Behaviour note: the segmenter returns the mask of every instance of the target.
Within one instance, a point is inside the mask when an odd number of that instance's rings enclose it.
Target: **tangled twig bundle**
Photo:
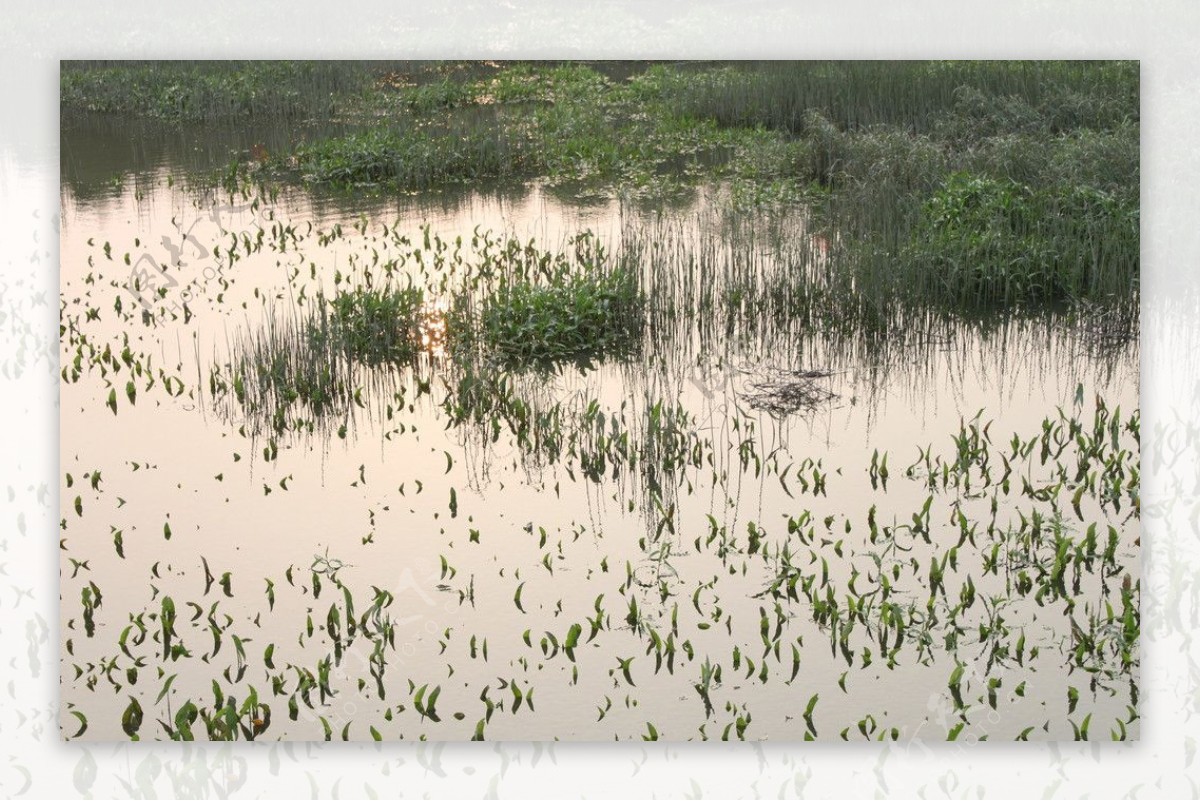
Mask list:
[[[742,394],[752,408],[779,416],[784,416],[803,411],[811,411],[836,399],[838,395],[819,383],[831,376],[833,372],[821,370],[771,370],[768,376],[749,383],[749,390]]]

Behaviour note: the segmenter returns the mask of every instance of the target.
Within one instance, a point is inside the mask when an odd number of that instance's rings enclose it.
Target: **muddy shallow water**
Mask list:
[[[1137,734],[1136,670],[1114,650],[1125,597],[1136,600],[1139,528],[1127,483],[1114,504],[1095,481],[1080,495],[1072,484],[1033,497],[1053,481],[1056,461],[1009,445],[1043,435],[1045,420],[1080,419],[1090,433],[1097,397],[1125,423],[1138,407],[1137,340],[1100,349],[1064,316],[944,323],[884,347],[756,321],[752,308],[722,334],[693,319],[650,335],[640,355],[545,371],[511,371],[512,397],[559,420],[567,447],[521,436],[498,412],[483,420],[457,419],[446,403],[463,377],[453,355],[433,341],[412,369],[360,373],[363,390],[343,416],[305,432],[274,436],[210,381],[248,335],[347,279],[381,278],[380,264],[407,253],[401,273],[439,250],[477,262],[472,237],[514,238],[555,252],[586,229],[616,253],[632,237],[680,247],[719,235],[706,194],[660,213],[615,201],[572,203],[566,192],[539,187],[392,198],[323,198],[288,190],[275,199],[189,190],[181,164],[166,157],[111,185],[66,171],[62,200],[62,722],[64,735],[100,739],[222,733],[273,739],[459,739],[766,738],[1062,738]],[[1073,537],[1068,597],[1016,591],[1022,571],[1047,587],[1057,546],[1049,531]],[[810,370],[821,401],[789,414],[764,402],[765,388]],[[994,455],[959,458],[955,439],[979,413]],[[1074,550],[1092,522],[1116,538],[1106,561]],[[1108,457],[1137,466],[1137,439],[1118,425]],[[1048,515],[1025,546],[1016,533],[1033,507]],[[589,477],[582,455],[610,457]],[[609,449],[622,432],[631,444],[617,460]],[[1001,452],[1014,475],[1000,491]],[[946,472],[922,468],[925,447]],[[1069,437],[1057,462],[1075,464]]]

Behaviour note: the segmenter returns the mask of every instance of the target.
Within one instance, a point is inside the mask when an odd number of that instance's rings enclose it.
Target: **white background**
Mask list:
[[[1200,648],[1192,639],[1200,607],[1197,444],[1200,440],[1200,135],[1200,3],[1180,1],[1054,0],[976,3],[967,0],[754,2],[433,3],[292,2],[277,11],[245,0],[178,4],[91,0],[31,12],[6,5],[0,27],[0,675],[0,795],[25,797],[604,796],[1167,796],[1200,794],[1200,767],[1195,762],[1200,704]],[[99,58],[1134,58],[1142,61],[1144,599],[1142,741],[1134,744],[758,744],[523,744],[68,745],[58,741],[57,366],[58,59]]]

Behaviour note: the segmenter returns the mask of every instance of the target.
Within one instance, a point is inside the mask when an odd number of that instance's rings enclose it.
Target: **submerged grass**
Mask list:
[[[645,300],[638,275],[617,266],[591,234],[576,236],[563,251],[550,251],[513,240],[495,241],[485,233],[475,239],[467,260],[460,247],[450,254],[444,241],[434,236],[412,253],[424,282],[404,273],[407,257],[379,263],[389,282],[343,287],[331,299],[298,300],[289,315],[267,311],[265,325],[231,344],[228,362],[211,372],[209,389],[214,399],[235,400],[238,415],[253,420],[256,432],[316,431],[364,406],[364,392],[420,362],[442,364],[449,355],[469,369],[550,372],[565,364],[591,364],[608,359],[626,359],[639,353],[645,334]],[[449,283],[454,272],[462,277]]]
[[[871,253],[869,239],[848,245],[810,213],[766,219],[716,203],[689,216],[629,217],[611,250],[594,233],[577,234],[556,249],[479,229],[468,239],[443,240],[426,227],[422,243],[384,225],[382,236],[357,228],[372,244],[370,260],[352,256],[333,298],[299,302],[292,316],[267,313],[271,324],[236,344],[222,384],[255,384],[260,391],[238,398],[252,415],[271,417],[279,407],[299,412],[300,421],[336,418],[358,403],[353,391],[368,388],[371,373],[392,375],[421,361],[443,374],[493,371],[555,373],[563,368],[645,360],[645,369],[672,370],[697,358],[756,359],[767,369],[839,370],[866,362],[880,377],[918,353],[960,337],[1003,335],[1008,326],[1058,327],[1062,309],[1049,303],[1066,294],[1094,292],[1097,301],[1070,304],[1069,326],[1081,347],[1120,354],[1137,335],[1137,303],[1103,295],[1107,253],[1080,250],[1077,236],[1066,236],[1044,209],[1067,203],[1094,203],[1097,226],[1110,223],[1113,201],[1106,195],[1028,195],[1020,185],[958,175],[936,202],[915,211],[929,218],[905,233],[901,259]],[[294,248],[311,235],[324,247],[347,235],[339,226],[305,235],[289,228],[271,231]],[[984,272],[978,266],[1003,260],[1004,271]],[[996,316],[987,307],[1007,303],[1013,312]],[[303,299],[306,286],[293,286]]]
[[[335,334],[330,316],[322,309],[309,309],[287,317],[270,315],[263,327],[251,331],[232,344],[230,359],[223,369],[212,369],[209,378],[209,392],[213,398],[234,398],[257,433],[260,426],[278,433],[293,427],[299,419],[316,420],[337,415],[346,409],[355,390],[352,363]]]

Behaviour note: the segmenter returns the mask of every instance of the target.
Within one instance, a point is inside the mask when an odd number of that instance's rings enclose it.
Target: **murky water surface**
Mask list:
[[[1128,612],[1138,601],[1137,341],[1101,347],[1066,316],[957,322],[906,320],[884,339],[784,318],[753,299],[802,244],[814,260],[829,243],[809,240],[802,219],[740,229],[723,216],[717,194],[703,192],[664,211],[571,198],[569,192],[538,187],[393,197],[233,196],[189,187],[189,171],[251,141],[196,142],[83,127],[64,131],[62,243],[62,724],[66,735],[100,739],[230,736],[297,739],[887,738],[1137,736],[1137,647]],[[556,254],[581,232],[659,276],[639,352],[539,370],[509,368],[473,375],[441,336],[456,281],[515,242]],[[421,354],[404,368],[355,367],[344,402],[319,410],[293,404],[288,414],[311,424],[283,432],[223,379],[260,332],[289,322],[343,288],[410,281],[427,289]],[[728,299],[734,285],[750,287],[741,307],[679,311],[711,291]],[[493,382],[464,396],[469,377]]]

